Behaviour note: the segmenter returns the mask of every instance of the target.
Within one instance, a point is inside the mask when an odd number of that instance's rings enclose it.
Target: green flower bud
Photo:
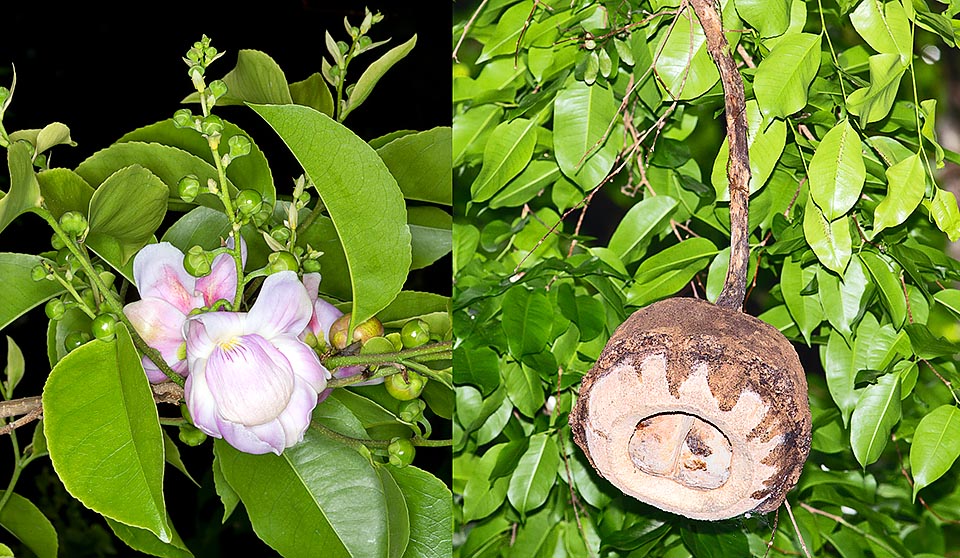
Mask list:
[[[211,271],[211,266],[213,258],[199,246],[195,245],[188,250],[184,257],[183,265],[186,271],[191,275],[195,277],[202,277],[208,275]]]
[[[221,80],[213,80],[208,86],[211,94],[217,99],[219,99],[224,96],[227,92],[227,87],[225,83]]]
[[[179,428],[179,439],[188,446],[195,447],[200,445],[205,442],[208,436],[193,425],[187,424],[182,424]]]
[[[95,338],[104,341],[112,341],[115,337],[117,321],[116,316],[106,313],[98,316],[91,322],[91,332]]]
[[[175,112],[173,116],[173,123],[176,128],[193,128],[194,121],[192,112],[188,109],[180,109]]]
[[[235,201],[237,209],[242,216],[249,217],[260,212],[263,202],[261,194],[254,190],[247,189],[239,192]]]
[[[68,234],[75,236],[80,236],[87,230],[87,222],[86,218],[82,213],[75,211],[68,211],[61,216],[59,222],[61,228]]]
[[[46,279],[47,271],[40,265],[36,265],[31,270],[31,279],[34,281],[40,281]]]
[[[369,47],[372,43],[372,39],[367,36],[361,36],[358,41],[358,46],[361,51]]]
[[[61,238],[58,234],[54,234],[51,239],[51,244],[54,249],[59,251],[65,247],[65,243],[62,237]]]
[[[277,241],[281,243],[285,243],[289,240],[291,236],[291,232],[289,228],[282,226],[277,226],[270,231],[270,236]]]
[[[343,349],[352,342],[356,341],[363,343],[372,338],[382,336],[384,332],[383,325],[377,318],[373,317],[359,325],[354,329],[352,341],[347,341],[347,333],[352,315],[351,313],[346,313],[335,321],[332,325],[330,331],[330,336],[332,344],[338,349]]]
[[[302,268],[305,273],[315,273],[320,272],[321,266],[320,262],[315,259],[305,259],[302,263]]]
[[[289,252],[283,251],[271,253],[268,257],[267,273],[271,274],[283,271],[296,271],[300,268],[296,257]]]
[[[199,193],[200,185],[198,178],[194,175],[191,174],[183,177],[178,184],[178,193],[182,200],[189,203],[194,201]]]
[[[240,135],[234,135],[228,140],[229,154],[232,159],[235,159],[249,154],[251,150],[251,142],[246,136]]]
[[[394,374],[386,378],[384,385],[388,393],[394,398],[401,401],[409,401],[418,398],[422,392],[428,380],[428,379],[413,371],[407,370],[405,379],[403,373]]]
[[[64,347],[68,353],[78,348],[90,340],[89,334],[76,331],[67,334],[64,340]]]
[[[44,309],[47,316],[50,320],[60,320],[63,316],[66,310],[65,304],[59,298],[54,298],[47,302]]]
[[[218,136],[222,133],[223,127],[223,121],[217,115],[209,115],[204,117],[201,123],[201,132],[207,136]]]
[[[392,440],[388,447],[389,461],[391,465],[399,468],[407,466],[413,462],[415,455],[415,447],[409,439],[396,437]]]
[[[401,404],[399,408],[399,417],[404,421],[408,423],[415,423],[423,417],[423,412],[426,407],[425,402],[421,399],[418,398]]]

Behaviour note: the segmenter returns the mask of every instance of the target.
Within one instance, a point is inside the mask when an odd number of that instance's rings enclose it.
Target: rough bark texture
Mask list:
[[[697,299],[672,298],[636,311],[612,336],[592,370],[584,378],[576,405],[569,416],[574,438],[597,471],[627,494],[665,510],[698,519],[718,520],[753,511],[768,512],[778,508],[799,477],[810,448],[811,426],[805,375],[792,344],[773,327],[753,317]],[[695,417],[700,432],[721,434],[710,441],[695,428],[677,435],[664,430],[636,438],[653,417],[669,417],[674,414]],[[645,459],[636,455],[638,447],[651,447],[661,440],[669,446]],[[730,452],[733,458],[718,464],[692,459],[712,455]],[[692,480],[696,469],[704,469],[709,476]],[[673,428],[677,421],[663,420],[659,422]],[[677,440],[685,443],[684,448],[676,447]]]
[[[736,310],[742,309],[745,296],[749,259],[748,213],[750,172],[743,82],[723,32],[721,19],[712,0],[689,0],[704,30],[708,52],[718,68],[725,99],[725,114],[727,138],[730,147],[727,172],[730,195],[731,244],[730,261],[724,286],[717,302],[719,306]]]

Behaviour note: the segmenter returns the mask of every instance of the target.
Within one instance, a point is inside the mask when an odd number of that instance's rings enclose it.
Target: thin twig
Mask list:
[[[788,500],[784,500],[784,504],[786,508],[805,556],[808,558],[812,558],[804,540],[794,516],[793,512]],[[806,508],[805,504],[802,503],[800,504]]]
[[[42,417],[43,412],[41,407],[37,407],[22,417],[0,428],[0,435],[4,435],[9,433],[16,429]]]
[[[800,506],[813,514],[829,518],[841,525],[850,529],[856,533],[870,540],[887,551],[893,556],[898,554],[884,541],[852,524],[842,517],[819,509],[802,502],[801,501]]]
[[[489,0],[483,0],[480,4],[477,9],[465,25],[463,31],[463,32],[454,49],[452,55],[453,60],[459,63],[458,52],[470,28]]]
[[[763,558],[767,558],[771,550],[774,546],[774,542],[779,522],[779,507],[775,513],[773,527],[771,533],[770,539],[767,544],[766,543],[767,548],[764,554]]]
[[[41,403],[41,396],[34,396],[0,402],[0,418],[12,417],[27,414],[40,407]]]

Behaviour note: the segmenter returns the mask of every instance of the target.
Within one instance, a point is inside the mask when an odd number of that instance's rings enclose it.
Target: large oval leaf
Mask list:
[[[164,542],[171,542],[173,532],[168,524],[162,489],[164,469],[164,448],[156,405],[137,352],[125,327],[120,324],[115,341],[107,342],[94,340],[68,354],[51,371],[43,390],[44,430],[52,463],[65,488],[86,506],[109,518],[128,525],[148,530]]]
[[[781,120],[763,121],[759,106],[755,99],[746,102],[746,117],[748,126],[747,137],[749,161],[751,171],[749,189],[751,195],[759,190],[771,175],[784,149],[786,137],[786,123]],[[729,159],[729,142],[723,141],[711,172],[711,181],[717,194],[717,201],[729,201],[729,194],[727,170]]]
[[[131,165],[115,172],[106,179],[93,194],[89,208],[89,230],[87,242],[97,253],[112,264],[124,265],[137,251],[148,243],[162,222],[167,210],[167,187],[150,171],[138,165]]]
[[[557,471],[561,463],[558,446],[551,436],[547,433],[540,433],[531,437],[526,452],[522,455],[510,480],[508,488],[508,499],[521,514],[525,514],[535,509],[544,503],[554,485]]]
[[[816,74],[820,63],[820,36],[806,33],[799,33],[783,37],[767,57],[763,59],[757,68],[754,84],[754,92],[764,117],[784,118],[802,109],[807,104],[807,90]]]
[[[17,318],[36,306],[50,298],[64,292],[63,286],[58,281],[34,281],[31,276],[32,269],[41,263],[42,257],[26,254],[0,253],[0,275],[3,279],[4,289],[4,296],[0,298],[0,329],[4,328]]]
[[[50,521],[31,501],[13,492],[0,513],[0,525],[19,540],[36,555],[40,558],[56,558],[58,549],[58,538],[57,533]],[[5,491],[0,491],[0,498],[4,497]]]
[[[385,491],[379,475],[369,460],[350,447],[308,429],[302,442],[286,450],[280,455],[252,455],[237,451],[221,440],[215,441],[214,450],[225,479],[240,498],[259,537],[285,557],[314,557],[319,548],[330,558],[364,556],[380,558],[391,556],[389,534],[390,525]]]
[[[348,129],[316,110],[298,105],[250,105],[280,136],[312,179],[339,236],[349,269],[353,296],[352,327],[368,319],[389,304],[401,289],[411,264],[411,235],[407,222],[404,201],[400,189],[384,163],[370,146]]]
[[[926,184],[923,162],[919,155],[915,154],[886,169],[886,175],[888,186],[886,197],[876,206],[874,217],[874,235],[886,228],[901,224],[910,216],[923,199]]]
[[[617,151],[615,141],[608,141],[604,136],[611,129],[617,114],[617,104],[612,90],[598,84],[590,85],[577,81],[572,81],[557,94],[554,106],[554,131],[553,138],[556,158],[562,172],[585,190],[595,187],[612,169]]]
[[[485,146],[481,171],[471,186],[471,191],[474,201],[479,202],[487,200],[497,193],[504,185],[524,169],[530,161],[536,144],[537,128],[535,119],[518,119],[499,124],[490,135]]]
[[[952,405],[942,405],[925,416],[917,426],[910,452],[910,462],[914,481],[913,498],[923,488],[934,482],[949,470],[960,454],[960,409]]]
[[[850,15],[851,22],[858,33],[872,48],[881,53],[898,54],[905,61],[912,57],[913,47],[913,38],[907,14],[902,4],[897,0],[885,2],[881,0],[863,0]]]
[[[809,171],[810,192],[815,202],[819,206],[827,220],[834,221],[851,209],[859,198],[866,176],[866,171],[861,151],[862,143],[859,135],[847,120],[843,120],[831,129],[823,138],[810,162]]]
[[[810,199],[804,209],[803,222],[804,237],[822,264],[839,275],[843,274],[851,257],[852,249],[852,241],[848,219],[844,217],[839,218],[831,222],[827,221],[821,211]]]
[[[877,384],[866,387],[861,394],[851,417],[851,445],[855,456],[862,467],[872,464],[879,458],[889,439],[891,430],[901,418],[901,387],[899,374],[891,373],[880,377]]]
[[[554,318],[554,308],[550,303],[546,294],[541,290],[529,291],[525,287],[519,286],[508,290],[503,299],[503,307],[502,326],[507,338],[510,350],[514,357],[518,359],[523,355],[537,353],[543,350],[549,340],[550,329]]]
[[[447,558],[452,555],[452,538],[449,536],[452,522],[452,495],[444,482],[427,472],[412,466],[400,468],[390,467],[386,469],[394,479],[401,490],[410,512],[410,530],[409,543],[404,556],[410,558]]]
[[[94,192],[93,188],[74,171],[64,168],[54,168],[38,172],[37,178],[45,206],[57,220],[64,213],[68,211],[78,211],[86,215],[89,206],[89,202]]]
[[[446,126],[412,134],[408,134],[396,139],[377,149],[378,153],[396,180],[405,198],[448,205],[452,204],[451,128]]]
[[[879,287],[881,299],[889,313],[895,327],[900,328],[904,323],[907,313],[906,301],[904,297],[899,275],[894,265],[884,257],[869,251],[864,251],[859,255],[873,280]]]
[[[613,234],[609,243],[608,248],[617,255],[625,265],[642,258],[652,235],[660,231],[672,216],[679,203],[676,199],[665,195],[657,195],[643,200],[633,205],[620,222]]]
[[[8,148],[8,165],[10,176],[10,190],[0,200],[0,231],[4,230],[16,217],[29,210],[41,206],[41,195],[40,188],[35,175],[29,145],[17,141]]]

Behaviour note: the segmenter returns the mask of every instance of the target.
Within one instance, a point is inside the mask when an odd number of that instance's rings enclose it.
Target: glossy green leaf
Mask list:
[[[896,226],[904,222],[913,212],[920,203],[924,196],[925,186],[925,172],[922,160],[919,155],[915,154],[886,169],[888,187],[886,197],[877,205],[874,215],[874,236],[885,228]]]
[[[3,279],[5,296],[0,297],[0,329],[4,328],[21,315],[50,298],[64,292],[63,286],[58,282],[45,280],[37,282],[32,279],[31,270],[42,262],[42,257],[26,254],[0,253],[0,275]]]
[[[515,363],[510,363],[501,368],[502,382],[511,401],[518,411],[528,417],[534,417],[544,405],[545,395],[539,376],[536,371],[528,367]]]
[[[884,258],[872,252],[864,251],[859,254],[862,261],[867,269],[875,284],[879,287],[880,295],[885,307],[889,313],[895,327],[900,328],[903,324],[906,318],[907,311],[905,298],[899,275],[891,263]]]
[[[171,540],[167,542],[163,542],[148,530],[132,527],[106,517],[106,522],[117,537],[132,549],[154,556],[165,558],[190,558],[194,556],[187,547],[177,532],[173,529]],[[167,523],[172,525],[168,516]]]
[[[742,529],[730,527],[721,523],[701,522],[688,522],[680,532],[683,543],[697,558],[731,558],[741,556],[747,556],[751,554],[746,535]]]
[[[940,230],[945,232],[952,243],[960,240],[960,208],[954,193],[941,188],[937,188],[932,202],[924,201],[924,205],[928,210]]]
[[[373,149],[351,131],[316,110],[296,105],[275,106],[267,105],[250,105],[254,110],[269,123],[291,150],[309,176],[313,177],[318,192],[337,231],[349,267],[353,294],[352,325],[361,323],[386,307],[401,289],[411,262],[409,229],[406,223],[405,209],[400,189],[382,161]]]
[[[125,264],[137,251],[148,243],[162,222],[167,208],[167,188],[160,179],[147,169],[136,164],[119,170],[103,181],[90,200],[88,244],[98,253],[119,251],[121,265]]]
[[[509,485],[509,477],[499,477],[491,482],[490,475],[496,465],[499,455],[507,444],[498,444],[488,449],[477,462],[470,475],[463,490],[463,522],[485,518],[498,509],[506,498]]]
[[[523,287],[515,287],[507,291],[503,299],[503,306],[502,327],[507,336],[511,353],[517,358],[523,355],[537,353],[545,348],[549,339],[550,330],[554,317],[554,309],[545,293],[541,290],[530,291]]]
[[[216,178],[213,155],[206,139],[192,129],[176,128],[170,118],[135,130],[124,135],[117,143],[135,143],[141,147],[131,147],[129,153],[116,146],[106,149],[106,154],[117,150],[117,155],[128,154],[128,159],[119,156],[112,164],[122,166],[137,162],[149,168],[164,180],[171,189],[171,204],[180,203],[177,185],[180,178],[191,173],[196,175],[203,185],[209,177]],[[225,172],[232,188],[252,189],[260,193],[265,205],[272,207],[277,200],[271,171],[265,156],[251,136],[231,122],[224,120],[221,144],[225,144],[229,137],[241,135],[250,139],[251,149],[249,154],[231,161]],[[210,194],[201,194],[197,199],[197,203],[216,208],[222,208],[218,199]],[[169,150],[171,146],[200,158],[210,166],[198,166],[195,160],[184,158],[180,152]],[[80,166],[88,165],[99,156],[95,156]],[[168,170],[166,165],[175,166]]]
[[[450,304],[450,298],[436,293],[413,291],[401,291],[393,301],[383,310],[376,315],[386,327],[401,328],[410,318],[441,312],[447,312]]]
[[[829,223],[811,198],[804,209],[803,223],[804,237],[822,264],[836,273],[842,275],[850,259],[852,251],[852,238],[850,232],[850,223],[846,217],[841,217]]]
[[[589,341],[597,337],[603,331],[605,324],[605,309],[603,303],[597,299],[586,295],[576,295],[573,288],[568,284],[561,284],[558,289],[557,303],[562,315],[568,319],[576,325],[582,341]]]
[[[316,72],[306,79],[289,84],[289,89],[293,102],[297,104],[307,106],[332,117],[334,113],[334,100],[331,92],[321,73]]]
[[[308,429],[301,443],[285,450],[282,455],[251,455],[237,451],[221,440],[216,440],[214,448],[225,478],[243,502],[255,531],[262,540],[286,557],[315,556],[315,549],[323,548],[326,556],[337,557],[363,556],[390,557],[390,525],[384,487],[376,470],[367,458],[348,446]]]
[[[942,405],[926,415],[916,427],[910,451],[910,463],[914,482],[913,491],[914,500],[918,492],[938,479],[949,470],[960,454],[960,436],[956,435],[960,427],[960,409],[952,405]]]
[[[758,31],[762,37],[769,37],[781,35],[786,31],[790,21],[790,12],[791,2],[787,0],[736,0],[737,12],[743,20]]]
[[[386,556],[393,558],[400,558],[404,555],[410,536],[410,512],[402,492],[397,482],[385,466],[375,467],[382,485],[387,518],[387,549]]]
[[[784,149],[786,137],[786,123],[781,120],[774,120],[764,123],[757,101],[752,99],[746,103],[746,115],[748,127],[747,136],[749,159],[751,173],[749,187],[751,194],[757,192],[766,182],[771,175]],[[729,143],[724,141],[715,160],[711,175],[711,180],[717,195],[717,201],[729,201],[727,166],[729,159]]]
[[[314,249],[323,253],[318,259],[321,265],[322,280],[319,288],[320,292],[335,298],[343,300],[351,300],[353,289],[350,270],[344,248],[332,219],[325,216],[318,216],[306,230],[298,231],[297,245],[303,247],[310,246]]]
[[[538,193],[552,183],[557,182],[560,177],[560,169],[554,161],[532,160],[521,174],[509,182],[489,203],[490,208],[511,207],[520,206],[534,198]]]
[[[843,419],[844,426],[846,426],[857,403],[858,395],[854,388],[856,372],[853,363],[853,353],[841,335],[834,330],[831,329],[826,346],[821,348],[821,360],[824,365],[826,380],[831,397],[841,412]]]
[[[931,331],[929,327],[920,323],[913,323],[904,325],[904,329],[908,335],[913,352],[921,359],[932,359],[944,357],[952,357],[960,353],[960,343],[949,341],[937,335]]]
[[[587,191],[598,185],[612,169],[618,150],[617,141],[608,139],[615,134],[614,125],[618,107],[613,91],[598,84],[590,86],[578,81],[572,81],[557,94],[554,104],[554,133],[553,138],[556,158],[562,173]]]
[[[56,558],[58,553],[58,535],[50,521],[31,501],[13,492],[0,513],[0,525],[16,538],[39,558]],[[0,498],[4,495],[5,491],[0,490]]]
[[[13,144],[7,149],[7,153],[10,182],[10,189],[0,200],[0,231],[4,230],[16,217],[41,205],[41,191],[34,171],[30,153],[30,148],[25,144],[18,142]]]
[[[165,461],[182,473],[194,484],[198,487],[201,485],[192,477],[184,464],[177,445],[167,432],[163,430],[163,440]]]
[[[787,259],[783,264],[781,276],[781,288],[784,300],[789,311],[805,340],[809,346],[812,332],[821,322],[823,318],[823,311],[818,297],[814,295],[804,295],[800,293],[815,276],[815,269],[810,267],[801,270],[801,263]]]
[[[228,238],[232,228],[229,220],[223,212],[199,205],[182,216],[165,231],[161,240],[172,244],[185,253],[194,245],[199,245],[205,250],[213,250],[221,247],[223,241]],[[267,257],[271,251],[264,241],[260,232],[250,226],[244,226],[240,231],[247,244],[247,269],[261,267],[267,263]],[[327,280],[334,273],[325,273],[323,278]],[[313,236],[308,233],[306,237],[313,241]],[[311,244],[316,248],[319,244]]]
[[[453,226],[453,237],[454,241],[453,254],[454,263],[453,268],[454,272],[458,272],[473,259],[479,244],[481,232],[474,226],[469,224],[461,224],[455,222]]]
[[[416,45],[417,41],[416,33],[411,39],[393,48],[368,66],[354,85],[346,101],[344,109],[340,117],[341,121],[367,99],[378,82],[389,69],[409,54]]]
[[[906,64],[912,56],[913,50],[913,37],[906,11],[899,0],[894,0],[885,2],[881,0],[862,0],[850,15],[850,20],[859,35],[877,52],[899,54]]]
[[[535,120],[517,119],[512,121],[502,123],[496,127],[487,141],[483,157],[483,165],[479,174],[471,186],[471,194],[475,202],[481,202],[490,199],[514,177],[521,172],[531,159],[536,142],[537,133]]]
[[[666,225],[678,206],[679,201],[664,194],[647,198],[633,205],[620,221],[611,238],[608,247],[625,265],[638,260],[644,256],[646,248],[654,234],[660,232]]]
[[[53,467],[68,491],[86,506],[109,518],[128,525],[148,530],[165,542],[172,539],[172,530],[168,524],[162,489],[164,470],[163,443],[156,406],[138,354],[125,327],[118,324],[117,338],[110,342],[93,340],[68,354],[51,371],[43,390],[44,430]]]
[[[847,107],[851,114],[859,116],[861,126],[881,120],[888,115],[896,98],[901,79],[906,70],[906,66],[902,65],[900,56],[896,54],[879,54],[870,57],[870,80],[868,86],[856,90],[847,97]]]
[[[515,470],[510,479],[507,496],[512,505],[522,514],[526,514],[543,505],[555,483],[557,469],[561,463],[559,448],[552,436],[547,433],[534,434],[530,439],[528,448],[520,458]]]
[[[449,535],[453,519],[452,514],[452,495],[445,483],[428,472],[413,466],[400,468],[390,467],[386,469],[396,482],[402,492],[410,511],[409,526],[409,542],[403,558],[446,558],[452,555],[452,540]]]
[[[768,56],[763,59],[758,66],[754,82],[754,92],[762,112],[765,118],[784,118],[802,109],[807,103],[807,91],[816,74],[820,64],[820,36],[806,33],[798,33],[786,36],[780,40]]]
[[[56,168],[42,171],[36,175],[44,204],[54,217],[58,219],[64,213],[68,211],[77,211],[85,215],[88,210],[90,200],[94,192],[93,188],[81,177],[72,170],[63,168]]]
[[[820,299],[825,316],[832,326],[842,334],[847,337],[852,331],[852,326],[860,316],[864,307],[864,297],[869,280],[867,276],[867,272],[859,258],[851,258],[842,279],[822,269],[817,272]]]
[[[823,137],[809,165],[809,175],[810,193],[828,221],[833,221],[847,213],[858,200],[865,180],[866,172],[861,151],[862,143],[859,135],[847,120],[842,120]]]
[[[484,396],[489,396],[499,385],[500,381],[498,356],[490,347],[469,348],[461,346],[454,349],[454,377],[457,384],[470,384],[479,388]]]
[[[408,223],[411,235],[411,246],[412,252],[411,269],[418,269],[426,267],[450,252],[452,248],[452,216],[442,209],[431,206],[419,206],[417,207],[409,207],[407,211]]]
[[[240,502],[239,496],[230,485],[224,476],[220,464],[219,458],[215,452],[212,464],[212,471],[215,487],[215,491],[220,498],[224,508],[224,512],[221,523],[225,523]]]
[[[850,421],[851,444],[854,454],[861,466],[865,467],[877,461],[890,438],[891,430],[901,418],[901,386],[899,374],[892,373],[881,376],[876,384],[868,386],[861,392]]]
[[[529,7],[524,2],[513,6],[505,11],[500,17],[491,37],[485,43],[482,51],[476,61],[477,65],[499,55],[512,54],[518,49],[521,35],[528,27],[527,19],[531,12]]]
[[[65,144],[65,145],[76,146],[76,142],[72,141],[69,128],[61,122],[52,122],[41,129],[23,130],[11,133],[9,137],[12,142],[25,139],[35,146],[34,159],[40,154],[55,146]]]
[[[960,315],[960,290],[956,289],[944,289],[937,292],[932,296],[937,302],[954,312],[955,314]]]
[[[74,331],[89,331],[92,321],[90,317],[77,307],[67,309],[63,317],[59,320],[50,322],[48,329],[48,355],[51,368],[68,353],[65,347],[65,337]]]
[[[11,337],[6,336],[7,345],[6,360],[4,370],[4,374],[5,379],[2,383],[3,392],[6,400],[13,399],[12,395],[15,388],[23,377],[25,370],[25,363],[22,351]]]
[[[402,136],[377,149],[378,154],[396,180],[405,198],[415,200],[448,205],[452,205],[451,127],[437,127],[430,130]]]
[[[488,104],[473,108],[465,113],[456,115],[453,120],[452,142],[453,156],[453,165],[458,166],[471,154],[482,155],[487,137],[495,126],[499,123],[503,113],[502,109],[493,104]]]
[[[674,25],[656,50],[659,54],[655,61],[656,75],[671,97],[682,100],[694,99],[702,95],[712,88],[719,80],[719,73],[707,51],[705,35],[703,29],[692,8],[688,5],[677,17]],[[729,1],[724,4],[721,17],[727,30],[737,28],[740,24],[734,8],[734,2]],[[727,40],[732,45],[736,44],[738,38],[727,34]]]
[[[217,101],[217,105],[240,105],[246,102],[261,104],[289,104],[293,102],[284,72],[270,56],[258,50],[242,49],[238,51],[236,66],[221,79],[227,86],[227,94]],[[198,101],[198,94],[193,93],[184,102]]]

